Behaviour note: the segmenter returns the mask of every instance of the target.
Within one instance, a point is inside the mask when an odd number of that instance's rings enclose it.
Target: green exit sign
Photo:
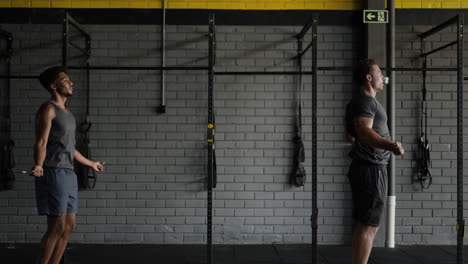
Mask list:
[[[386,10],[364,10],[363,13],[363,22],[366,23],[388,23],[388,11]]]

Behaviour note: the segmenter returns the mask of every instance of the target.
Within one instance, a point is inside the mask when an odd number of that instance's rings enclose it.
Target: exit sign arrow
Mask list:
[[[363,13],[363,22],[366,23],[388,23],[388,11],[386,10],[364,10]]]
[[[367,20],[372,21],[376,16],[371,13],[368,13],[367,16]]]

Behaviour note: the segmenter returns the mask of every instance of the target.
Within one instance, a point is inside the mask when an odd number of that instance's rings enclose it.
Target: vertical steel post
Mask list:
[[[297,39],[297,60],[298,72],[299,72],[297,80],[298,82],[299,89],[296,89],[296,93],[295,97],[296,103],[296,114],[295,112],[297,125],[299,127],[300,124],[302,124],[302,120],[300,120],[298,111],[299,107],[302,107],[301,103],[302,103],[301,99],[300,94],[302,91],[302,83],[303,85],[302,78],[302,60],[302,56],[304,56],[303,51],[303,37],[301,37]],[[302,137],[302,131],[297,131],[298,135]]]
[[[166,31],[166,1],[162,0],[162,11],[161,32],[161,67],[165,67],[165,59],[166,53],[165,49]],[[161,76],[161,105],[158,112],[161,113],[165,113],[166,111],[166,93],[165,76],[165,72],[162,68],[160,72]]]
[[[7,120],[6,121],[6,128],[8,132],[8,136],[7,138],[9,141],[12,140],[11,135],[11,78],[9,77],[7,80],[7,97],[6,116]],[[11,76],[11,68],[12,48],[12,42],[13,40],[11,35],[7,35],[7,44],[6,49],[7,53],[6,58],[7,63],[6,67],[7,67],[6,71],[8,76]],[[9,144],[9,142],[6,143]]]
[[[89,35],[84,36],[86,37],[85,42],[86,40],[86,49],[88,56],[87,54],[86,63],[86,84],[87,82],[86,88],[87,92],[86,96],[87,100],[86,111],[86,122],[89,123],[89,120],[88,120],[90,105],[89,107],[90,93],[90,67],[91,47],[91,40]]]
[[[387,248],[395,248],[395,212],[396,202],[395,179],[395,156],[391,154],[388,169],[388,194],[387,201],[386,242],[385,244]],[[388,69],[393,69],[395,65],[395,7],[394,0],[387,0],[387,5],[389,12],[389,22],[387,25],[387,56],[386,60]],[[387,71],[390,81],[387,91],[387,96],[388,122],[390,133],[394,141],[396,139],[395,118],[395,71]]]
[[[463,29],[464,17],[461,13],[458,17],[457,30],[457,39],[458,43],[457,48],[457,65],[458,69],[457,74],[457,264],[463,264],[463,243],[465,228],[465,223],[463,213],[464,204],[463,203],[463,131],[463,109],[464,83],[463,69],[464,65],[463,60],[464,56],[463,47],[464,49],[463,40]]]
[[[207,263],[209,264],[213,263],[213,256],[212,233],[212,220],[213,214],[212,210],[213,192],[214,163],[214,135],[215,131],[213,103],[214,69],[214,15],[215,14],[211,13],[209,19],[209,55],[208,84],[208,117],[207,138],[208,146],[207,187]]]
[[[318,218],[317,195],[317,92],[318,88],[317,73],[318,69],[317,64],[317,32],[318,20],[317,15],[315,12],[313,16],[312,37],[312,220],[312,263],[316,264],[318,260],[317,232],[318,228]]]
[[[62,66],[65,67],[65,71],[67,69],[68,51],[68,46],[69,38],[68,34],[69,30],[68,17],[68,13],[65,13],[65,16],[63,21],[62,36]]]

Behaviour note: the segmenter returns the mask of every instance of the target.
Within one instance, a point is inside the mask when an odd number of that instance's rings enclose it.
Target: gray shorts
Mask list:
[[[41,177],[35,177],[36,202],[39,215],[62,216],[66,215],[68,213],[76,213],[78,206],[78,190],[77,177],[72,169],[62,168],[57,168],[43,167],[44,175]]]
[[[351,184],[353,203],[353,218],[362,224],[371,226],[378,227],[384,212],[387,195],[388,182],[387,177],[386,164],[371,164],[357,161],[353,161],[347,174]]]

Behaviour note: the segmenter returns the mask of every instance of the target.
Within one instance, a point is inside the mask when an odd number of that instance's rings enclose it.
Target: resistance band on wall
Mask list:
[[[296,102],[295,115],[296,119],[295,124],[295,131],[296,135],[294,139],[295,147],[295,153],[293,166],[293,170],[290,177],[290,183],[298,187],[303,186],[305,182],[306,178],[306,172],[304,167],[305,157],[304,145],[303,141],[302,132],[302,72],[302,59],[299,55],[297,61],[299,67],[298,84],[296,90]],[[300,55],[302,48],[302,40],[298,41],[299,53]]]
[[[420,126],[421,134],[420,138],[418,142],[418,150],[419,148],[418,156],[416,172],[416,176],[423,190],[429,188],[432,182],[432,176],[429,167],[431,166],[430,153],[430,147],[427,136],[427,101],[426,94],[427,96],[426,83],[426,70],[423,70],[423,85],[422,90],[421,113],[421,119]],[[425,55],[423,58],[423,69],[426,69],[427,65],[427,60]]]

